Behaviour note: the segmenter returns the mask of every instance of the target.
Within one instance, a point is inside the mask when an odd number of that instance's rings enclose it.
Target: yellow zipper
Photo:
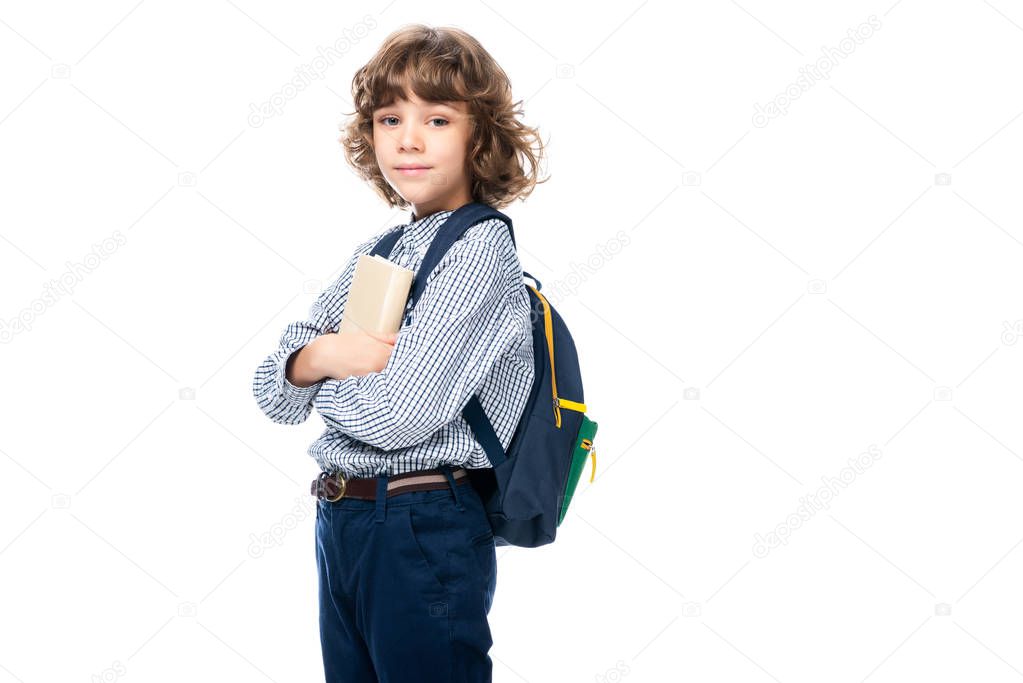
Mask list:
[[[592,465],[590,483],[594,481],[596,466],[596,451],[591,439],[584,438],[581,442],[580,446],[588,450],[592,461]]]
[[[549,304],[544,296],[534,287],[527,285],[536,295],[543,304],[545,332],[549,354],[551,370],[552,402],[556,426],[561,428],[561,419],[560,408],[564,408],[578,412],[584,413],[586,409],[585,404],[558,397],[556,383],[555,360],[553,345],[553,327]]]

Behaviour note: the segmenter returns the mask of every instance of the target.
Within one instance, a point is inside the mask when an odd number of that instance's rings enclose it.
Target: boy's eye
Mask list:
[[[386,122],[390,119],[396,119],[397,117],[388,115],[380,118],[380,122],[384,125],[388,125]],[[439,117],[435,117],[429,120],[432,121],[440,121],[445,125],[439,126],[442,127],[446,126],[449,122],[445,119]]]

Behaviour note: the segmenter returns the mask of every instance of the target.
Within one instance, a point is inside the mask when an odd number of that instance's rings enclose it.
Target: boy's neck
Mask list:
[[[428,209],[423,211],[423,215],[418,215],[414,207],[412,213],[411,221],[414,222],[441,212],[456,210],[462,206],[472,202],[472,198],[453,202],[445,208]]]

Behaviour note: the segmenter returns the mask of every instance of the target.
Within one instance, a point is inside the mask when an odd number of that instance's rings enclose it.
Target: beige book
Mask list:
[[[364,254],[359,256],[338,332],[343,333],[361,328],[368,333],[379,334],[393,333],[399,330],[405,311],[413,277],[413,271],[398,265],[379,255],[368,256]]]

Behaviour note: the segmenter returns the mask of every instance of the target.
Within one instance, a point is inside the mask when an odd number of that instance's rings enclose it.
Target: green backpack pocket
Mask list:
[[[596,465],[596,452],[593,442],[599,424],[587,418],[584,413],[575,442],[575,447],[571,456],[571,463],[565,491],[563,496],[557,524],[560,525],[566,514],[584,468],[588,459],[592,459],[592,468],[590,482],[594,480]]]

